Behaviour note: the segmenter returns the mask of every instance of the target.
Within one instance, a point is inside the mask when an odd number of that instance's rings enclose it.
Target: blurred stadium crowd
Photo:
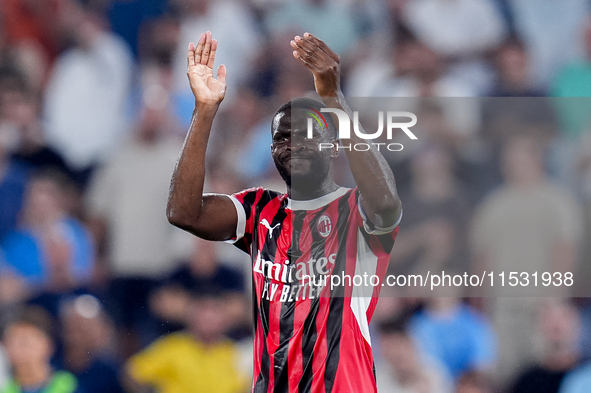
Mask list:
[[[231,246],[194,239],[169,225],[164,214],[170,177],[192,114],[193,101],[186,77],[186,46],[210,29],[219,42],[217,62],[228,67],[228,94],[220,109],[208,152],[208,192],[232,193],[253,185],[284,189],[270,158],[270,116],[284,101],[314,92],[312,77],[292,58],[289,39],[308,30],[322,39],[341,56],[343,92],[350,97],[419,97],[420,147],[389,157],[404,207],[404,217],[392,257],[391,272],[462,271],[467,266],[572,271],[582,289],[590,282],[591,162],[591,86],[591,4],[584,0],[1,0],[0,5],[0,318],[5,331],[0,346],[0,392],[17,392],[16,380],[24,392],[35,392],[51,376],[60,383],[54,392],[70,392],[76,378],[79,392],[249,392],[251,359],[250,268],[247,257]],[[394,288],[385,288],[372,324],[379,392],[384,393],[591,392],[591,302],[584,297],[534,298],[488,297],[463,299],[462,295],[425,298],[398,295]],[[450,123],[443,105],[429,97],[465,97],[484,105],[474,126],[462,127]],[[549,104],[546,97],[570,97]]]

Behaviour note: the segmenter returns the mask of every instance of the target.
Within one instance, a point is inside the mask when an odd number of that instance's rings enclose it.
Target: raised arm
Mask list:
[[[192,42],[188,46],[188,76],[191,88],[195,98],[195,106],[191,123],[178,161],[172,177],[167,208],[167,217],[170,223],[195,235],[208,240],[227,240],[235,235],[237,216],[233,203],[227,196],[212,194],[203,195],[206,149],[214,117],[225,94],[226,85],[225,81],[226,73],[225,65],[221,65],[217,71],[217,80],[212,73],[218,41],[212,39],[211,32],[201,35],[196,48]]]
[[[370,221],[378,227],[388,228],[395,224],[401,214],[401,204],[398,198],[393,174],[382,154],[373,145],[369,151],[346,150],[347,157],[353,175],[361,195],[361,204]],[[327,107],[343,110],[353,119],[353,113],[346,102],[340,87],[340,58],[324,42],[309,33],[305,33],[303,37],[297,36],[291,42],[294,57],[312,72],[317,92]],[[352,132],[351,143],[367,142]],[[335,114],[331,114],[337,125],[338,121]]]

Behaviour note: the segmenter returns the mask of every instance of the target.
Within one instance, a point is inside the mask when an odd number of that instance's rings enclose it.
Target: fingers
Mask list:
[[[202,33],[200,36],[197,46],[195,50],[195,64],[201,64],[201,59],[206,39],[206,34]]]
[[[300,48],[304,51],[310,56],[322,56],[323,54],[316,45],[309,41],[304,39],[300,36],[296,36],[291,42],[292,47],[296,48]]]
[[[212,35],[210,31],[209,30],[206,34],[206,38],[202,53],[201,58],[200,64],[207,65],[209,60],[211,50],[212,42]]]
[[[317,66],[315,62],[311,61],[313,60],[307,56],[307,54],[300,49],[297,49],[293,51],[293,53],[294,57],[304,65],[313,71],[317,70]]]
[[[226,82],[226,68],[223,64],[219,66],[217,72],[218,79],[220,82],[225,84]]]
[[[201,33],[197,46],[196,48],[193,43],[189,44],[188,67],[200,64],[208,66],[209,68],[213,68],[214,63],[218,44],[217,41],[212,39],[212,34],[209,30],[205,33]]]
[[[304,35],[304,40],[307,40],[315,45],[327,54],[334,60],[338,62],[340,58],[332,49],[321,40],[317,38],[310,33],[306,32]]]
[[[217,78],[220,83],[224,86],[222,91],[220,92],[220,96],[224,96],[225,95],[226,85],[226,68],[223,64],[218,67],[217,74]]]
[[[319,63],[326,59],[326,54],[321,51],[311,43],[303,40],[301,37],[297,36],[290,43],[294,49],[293,53],[294,57],[308,67],[314,69],[318,66]]]
[[[211,45],[211,51],[209,55],[209,60],[208,58],[207,66],[212,69],[213,69],[215,59],[217,48],[218,43],[217,40],[213,39]]]
[[[193,42],[191,42],[189,43],[187,60],[188,64],[188,67],[194,66],[196,64],[195,61],[195,47]]]

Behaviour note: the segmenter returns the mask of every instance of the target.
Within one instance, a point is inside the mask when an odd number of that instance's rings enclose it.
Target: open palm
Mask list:
[[[200,104],[211,105],[217,105],[224,99],[226,88],[226,69],[224,65],[220,66],[217,71],[217,80],[214,76],[213,69],[217,47],[217,41],[212,39],[212,35],[210,31],[201,34],[197,47],[191,42],[188,49],[188,69],[187,73],[192,91],[195,97],[196,102]]]

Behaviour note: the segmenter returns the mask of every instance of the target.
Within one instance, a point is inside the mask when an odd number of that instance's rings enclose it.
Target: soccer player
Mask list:
[[[339,57],[323,42],[309,33],[296,37],[290,42],[294,58],[313,73],[316,90],[323,102],[307,99],[294,99],[280,108],[273,117],[271,154],[277,168],[287,186],[287,195],[260,188],[249,189],[233,195],[203,194],[206,148],[212,124],[225,92],[226,67],[220,65],[215,79],[213,71],[217,42],[209,32],[201,35],[197,45],[188,44],[188,77],[196,101],[192,122],[171,183],[167,215],[172,224],[208,240],[230,241],[251,256],[253,271],[254,319],[255,323],[253,392],[305,392],[364,393],[377,391],[368,325],[376,305],[381,284],[372,287],[370,296],[364,296],[350,283],[334,287],[321,281],[322,277],[368,275],[384,276],[402,212],[392,172],[378,150],[346,151],[350,168],[357,185],[354,189],[341,188],[333,181],[333,160],[339,152],[335,119],[327,115],[325,121],[314,123],[312,139],[307,134],[307,112],[319,112],[322,107],[344,110],[353,117],[340,89]],[[350,143],[364,142],[359,136],[353,135]],[[320,149],[320,143],[331,144],[332,148]]]

